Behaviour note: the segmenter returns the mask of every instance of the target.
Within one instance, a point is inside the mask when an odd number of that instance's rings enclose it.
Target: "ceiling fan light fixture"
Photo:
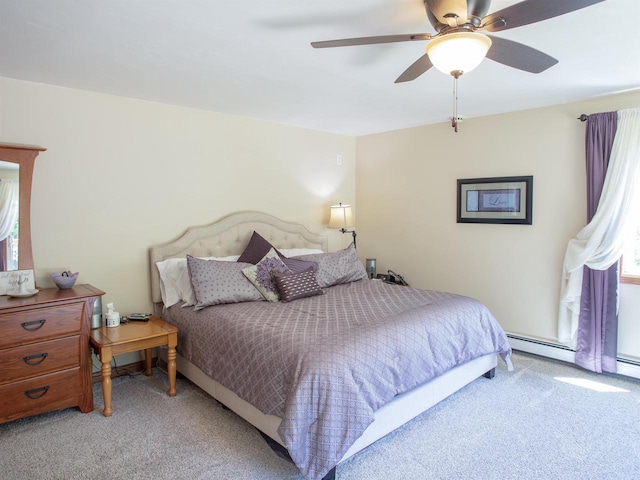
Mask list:
[[[452,72],[460,72],[467,73],[477,67],[485,57],[492,44],[491,39],[487,36],[479,33],[471,32],[454,32],[437,37],[429,41],[425,48],[427,54],[432,64],[440,71],[447,74],[452,74]]]

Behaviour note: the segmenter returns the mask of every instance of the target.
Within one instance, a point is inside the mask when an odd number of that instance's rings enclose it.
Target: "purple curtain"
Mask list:
[[[6,239],[1,241],[0,242],[0,271],[5,271],[7,267],[6,266],[6,261],[7,243]]]
[[[618,314],[619,261],[607,270],[599,271],[584,267],[575,363],[583,368],[596,372],[616,372]],[[602,190],[617,126],[617,111],[590,115],[587,120],[586,143],[587,188],[587,206],[588,222],[592,219],[596,211]]]

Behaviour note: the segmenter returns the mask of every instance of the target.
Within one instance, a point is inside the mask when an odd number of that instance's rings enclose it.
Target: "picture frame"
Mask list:
[[[21,276],[26,279],[26,287],[31,290],[35,289],[35,283],[34,270],[30,269],[26,270],[4,271],[0,272],[0,295],[9,295],[11,292],[18,291],[20,287],[19,282]]]
[[[457,179],[457,223],[517,224],[532,225],[533,176],[514,176],[510,177],[500,177],[461,179]]]

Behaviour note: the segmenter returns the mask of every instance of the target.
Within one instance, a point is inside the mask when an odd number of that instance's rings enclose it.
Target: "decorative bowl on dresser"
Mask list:
[[[93,400],[89,338],[90,327],[94,303],[105,293],[86,283],[62,290],[57,288],[43,289],[34,296],[23,298],[0,297],[0,423],[54,410],[78,406],[84,414],[93,410]]]

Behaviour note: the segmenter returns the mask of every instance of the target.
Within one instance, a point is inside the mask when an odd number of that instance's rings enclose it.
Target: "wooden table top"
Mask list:
[[[147,322],[134,322],[122,323],[117,327],[109,327],[103,326],[98,329],[91,330],[90,339],[92,344],[101,347],[123,344],[145,339],[158,337],[179,332],[176,327],[152,315]]]

